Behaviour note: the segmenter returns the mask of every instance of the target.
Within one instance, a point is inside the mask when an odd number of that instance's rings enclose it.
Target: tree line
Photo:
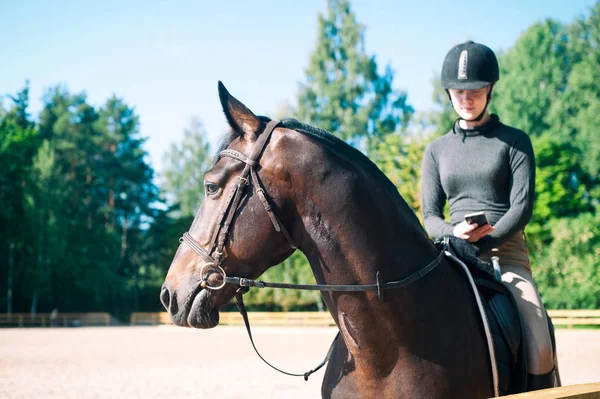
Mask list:
[[[174,222],[154,180],[154,171],[147,162],[147,153],[143,148],[144,139],[139,135],[139,118],[131,107],[114,95],[97,109],[88,103],[85,94],[73,94],[61,86],[48,89],[43,97],[43,108],[36,123],[28,112],[29,96],[27,84],[24,89],[10,98],[10,106],[0,110],[0,254],[3,266],[1,272],[3,293],[0,302],[7,312],[48,312],[56,307],[61,311],[108,311],[118,317],[156,302],[156,283],[163,274],[162,264],[168,263],[163,238]]]
[[[165,166],[158,184],[139,132],[140,121],[133,108],[114,95],[98,108],[88,104],[85,94],[73,94],[60,85],[45,91],[42,110],[36,119],[28,113],[29,97],[27,85],[0,106],[0,265],[0,306],[8,311],[107,311],[123,319],[132,311],[159,311],[158,292],[178,243],[175,238],[188,228],[203,197],[202,176],[214,160],[201,121],[193,118],[180,143],[173,143],[164,156]],[[534,275],[547,308],[600,308],[600,194],[600,144],[596,132],[600,123],[600,1],[583,17],[568,25],[549,19],[530,26],[509,49],[499,54],[501,79],[495,89],[490,108],[504,123],[525,130],[532,139],[537,160],[536,200],[533,218],[526,231]],[[380,66],[364,47],[365,26],[361,25],[347,0],[327,0],[327,11],[318,17],[318,38],[297,95],[297,105],[288,108],[285,115],[272,114],[272,118],[293,117],[329,131],[365,152],[390,179],[420,218],[420,166],[426,143],[451,129],[455,115],[438,80],[433,81],[434,109],[416,114],[406,93],[394,89],[396,76],[391,65]],[[249,292],[247,302],[249,308],[269,310],[323,309],[318,292],[263,289]],[[315,281],[303,255],[299,252],[261,277],[265,280],[307,283]]]

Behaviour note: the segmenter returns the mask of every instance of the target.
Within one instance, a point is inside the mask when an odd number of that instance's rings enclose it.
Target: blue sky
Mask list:
[[[206,1],[66,1],[0,0],[0,95],[16,93],[30,80],[31,114],[38,115],[44,90],[61,82],[73,93],[85,91],[91,104],[99,107],[114,93],[135,108],[141,120],[141,135],[148,138],[146,145],[154,167],[160,170],[162,154],[170,143],[179,141],[192,116],[198,116],[206,128],[211,144],[218,143],[227,129],[218,98],[217,83],[221,79],[231,93],[257,114],[272,114],[286,101],[294,104],[299,82],[303,81],[310,54],[317,43],[317,13],[326,11],[326,0]],[[358,20],[366,26],[365,39],[367,53],[375,55],[381,69],[388,63],[395,71],[394,88],[407,91],[409,103],[419,112],[431,107],[432,79],[438,75],[444,57],[449,47],[468,39],[484,43],[496,51],[507,50],[531,24],[550,18],[566,23],[588,14],[596,0],[521,0],[485,1],[457,0],[450,2],[433,1],[363,0],[350,2]]]

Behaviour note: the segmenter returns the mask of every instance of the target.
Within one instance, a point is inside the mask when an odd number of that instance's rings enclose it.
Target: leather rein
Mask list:
[[[305,373],[297,374],[285,372],[273,366],[262,357],[256,347],[253,340],[247,313],[243,300],[243,294],[247,293],[250,287],[265,288],[282,288],[302,290],[335,291],[356,292],[377,291],[378,299],[383,302],[383,290],[400,288],[418,280],[436,268],[444,255],[443,251],[432,261],[421,269],[398,281],[382,282],[379,270],[376,275],[376,282],[371,284],[334,285],[328,284],[296,284],[267,282],[244,278],[227,276],[224,270],[220,265],[223,259],[225,245],[233,218],[240,206],[246,187],[252,182],[253,189],[258,196],[276,231],[281,232],[292,249],[297,248],[291,236],[274,212],[259,179],[255,169],[266,145],[274,129],[280,125],[280,121],[270,121],[262,133],[258,137],[249,157],[235,150],[227,149],[220,152],[219,157],[231,157],[246,164],[238,179],[237,183],[229,195],[223,208],[217,219],[217,227],[212,236],[208,251],[201,245],[186,231],[179,241],[186,244],[206,262],[199,273],[204,276],[205,269],[212,270],[202,280],[200,286],[205,289],[214,290],[220,290],[227,284],[232,284],[238,286],[236,293],[236,304],[245,324],[252,346],[259,357],[272,368],[284,374],[295,376],[303,376],[305,380],[313,373],[320,369],[329,359],[339,335],[336,336],[324,360],[314,369]],[[213,272],[221,275],[222,283],[217,286],[209,285],[208,278]]]

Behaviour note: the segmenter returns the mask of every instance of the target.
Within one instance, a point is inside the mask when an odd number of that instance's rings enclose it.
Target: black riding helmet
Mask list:
[[[441,75],[441,85],[446,91],[450,101],[452,101],[448,89],[464,90],[474,90],[482,88],[489,85],[494,85],[499,79],[499,67],[497,59],[494,52],[487,46],[472,41],[468,41],[452,48],[447,54],[444,60]],[[481,119],[490,100],[492,90],[490,89],[487,99],[486,106],[481,114],[471,121],[477,121]]]

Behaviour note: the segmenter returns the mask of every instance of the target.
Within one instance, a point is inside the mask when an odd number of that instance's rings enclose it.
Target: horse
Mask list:
[[[375,290],[357,291],[322,291],[322,297],[340,332],[340,338],[334,342],[321,389],[322,398],[488,398],[496,395],[485,332],[472,290],[462,274],[435,247],[416,216],[387,177],[361,152],[321,129],[288,118],[278,122],[255,114],[229,93],[223,84],[218,82],[219,99],[231,130],[223,144],[216,163],[204,176],[205,197],[171,264],[160,293],[161,302],[176,325],[203,329],[215,327],[219,322],[219,309],[237,295],[239,287],[224,280],[227,275],[240,276],[240,280],[256,278],[271,267],[281,263],[297,249],[305,254],[318,284],[344,286],[380,286],[381,282],[406,281],[402,286],[387,287],[383,295]]]

